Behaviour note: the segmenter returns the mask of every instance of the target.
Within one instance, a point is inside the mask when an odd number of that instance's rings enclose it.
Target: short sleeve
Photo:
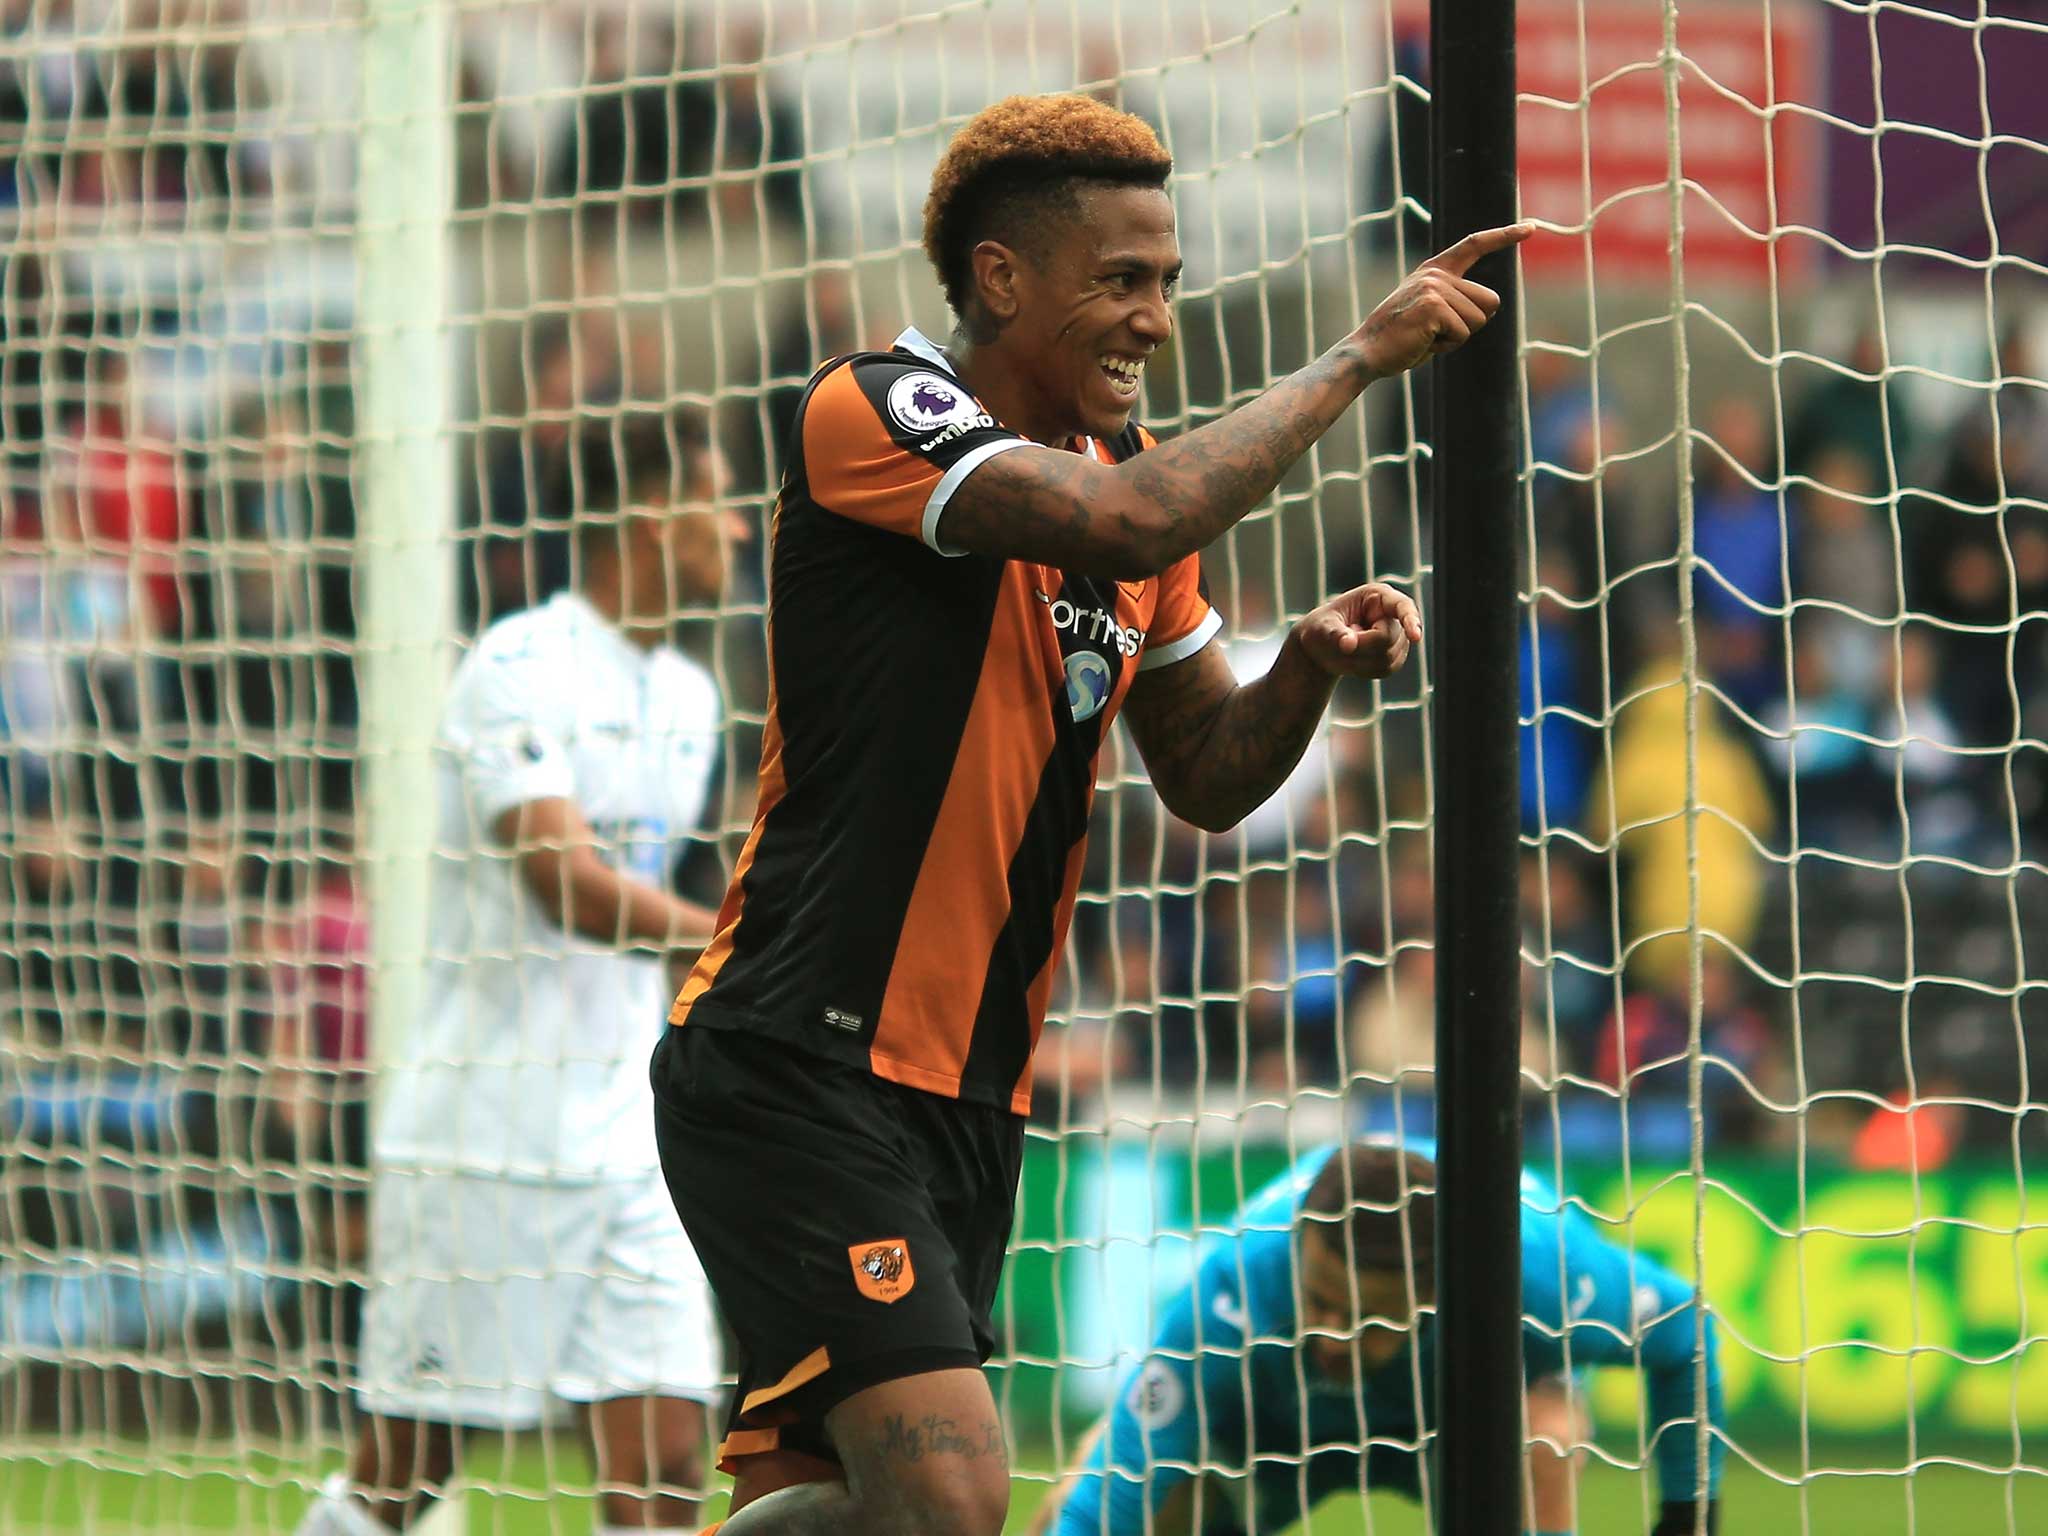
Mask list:
[[[804,472],[811,499],[828,512],[919,540],[943,555],[964,553],[943,548],[936,538],[939,518],[952,494],[974,469],[999,453],[1031,445],[1030,440],[996,423],[964,385],[919,359],[893,354],[860,356],[829,370],[814,383],[804,402],[800,427]]]
[[[1182,661],[1198,652],[1221,630],[1221,618],[1210,602],[1198,554],[1191,554],[1172,566],[1160,577],[1159,599],[1138,668],[1140,672]]]
[[[560,733],[549,726],[530,658],[519,654],[499,655],[479,650],[465,660],[452,683],[443,728],[443,746],[457,762],[465,798],[480,824],[488,829],[506,810],[543,798],[574,798],[572,762]]]

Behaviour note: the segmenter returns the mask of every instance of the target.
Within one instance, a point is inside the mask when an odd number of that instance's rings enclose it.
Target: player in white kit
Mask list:
[[[371,1282],[358,1367],[365,1419],[347,1473],[331,1478],[298,1528],[300,1536],[376,1536],[409,1525],[456,1469],[465,1429],[532,1428],[559,1402],[584,1406],[602,1491],[597,1531],[693,1528],[705,1470],[706,1407],[722,1371],[708,1289],[660,1178],[646,1063],[671,999],[664,960],[702,946],[714,914],[669,892],[679,841],[698,826],[718,759],[721,704],[711,676],[669,644],[676,611],[715,603],[724,582],[724,542],[741,528],[713,507],[718,463],[701,418],[640,415],[586,425],[572,441],[561,494],[578,519],[577,580],[571,590],[490,626],[454,673],[444,714],[425,1014],[403,1038],[387,1043],[373,1143]]]

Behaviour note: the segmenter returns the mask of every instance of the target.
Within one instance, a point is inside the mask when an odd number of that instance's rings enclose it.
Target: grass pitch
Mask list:
[[[0,1536],[128,1536],[142,1533],[291,1532],[307,1502],[307,1490],[329,1466],[218,1442],[165,1451],[129,1441],[85,1455],[53,1439],[0,1445]],[[1869,1449],[1813,1459],[1817,1470],[1801,1483],[1796,1448],[1755,1457],[1769,1472],[1732,1457],[1723,1498],[1724,1532],[1861,1536],[2016,1536],[2048,1530],[2048,1474],[1988,1469],[1986,1452],[1921,1465],[1911,1476],[1869,1463]],[[524,1437],[504,1451],[472,1456],[469,1473],[492,1488],[472,1488],[463,1499],[470,1536],[589,1536],[588,1465],[578,1448]],[[1582,1477],[1580,1536],[1641,1536],[1655,1513],[1643,1478],[1595,1462]],[[1427,1536],[1419,1509],[1396,1498],[1332,1501],[1298,1530],[1317,1536]],[[1019,1476],[1009,1529],[1021,1531],[1047,1490],[1043,1480]]]

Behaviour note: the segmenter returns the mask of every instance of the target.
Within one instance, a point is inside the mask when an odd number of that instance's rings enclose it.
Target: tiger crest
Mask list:
[[[916,1280],[906,1241],[900,1237],[852,1245],[848,1251],[856,1285],[863,1295],[878,1302],[892,1303],[910,1292]]]

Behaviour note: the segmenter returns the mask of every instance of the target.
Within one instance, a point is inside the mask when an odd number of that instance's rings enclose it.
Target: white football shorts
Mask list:
[[[359,1401],[371,1412],[441,1423],[511,1428],[538,1426],[556,1402],[589,1403],[627,1396],[660,1395],[710,1401],[721,1387],[720,1348],[708,1285],[658,1172],[642,1180],[552,1185],[383,1167],[372,1183],[370,1284],[359,1352]]]

